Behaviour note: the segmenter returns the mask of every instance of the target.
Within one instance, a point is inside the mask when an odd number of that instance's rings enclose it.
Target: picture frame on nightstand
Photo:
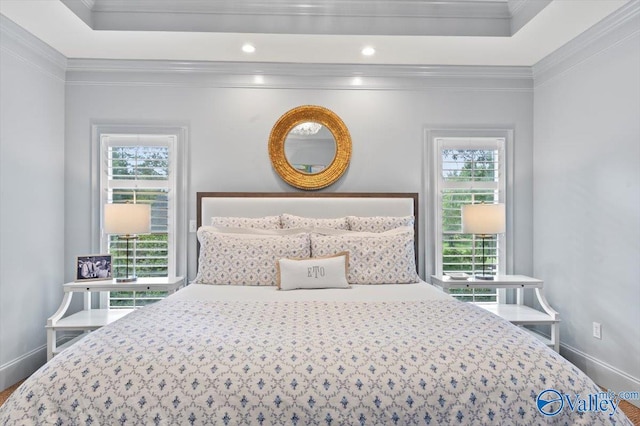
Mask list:
[[[112,256],[108,254],[95,254],[91,255],[85,255],[77,256],[76,263],[76,277],[75,281],[79,282],[101,280],[108,280],[112,278]]]

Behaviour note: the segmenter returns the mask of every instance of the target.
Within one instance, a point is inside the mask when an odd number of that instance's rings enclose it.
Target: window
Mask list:
[[[461,272],[471,274],[480,272],[483,261],[482,250],[483,240],[474,234],[462,234],[461,206],[465,204],[506,202],[506,172],[505,137],[437,137],[432,140],[436,146],[434,183],[437,196],[435,218],[436,236],[435,251],[436,273]],[[503,234],[486,239],[484,260],[487,270],[499,273],[506,273],[505,260],[505,238]],[[453,291],[452,295],[463,301],[482,302],[497,302],[499,297],[497,291],[484,288],[473,288]]]
[[[130,245],[129,268],[137,277],[176,276],[176,246],[175,242],[176,220],[176,164],[175,157],[177,136],[157,134],[131,134],[101,133],[100,138],[100,200],[101,216],[103,205],[110,203],[143,203],[151,205],[151,234],[142,235]],[[152,303],[167,295],[163,292],[123,292],[110,292],[108,302],[109,308],[135,308]],[[115,235],[102,235],[102,250],[112,255],[113,276],[125,275],[126,259],[126,242]]]

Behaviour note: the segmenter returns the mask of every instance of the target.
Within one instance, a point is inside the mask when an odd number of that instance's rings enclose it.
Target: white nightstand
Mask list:
[[[185,281],[183,277],[154,277],[152,278],[138,278],[137,282],[118,283],[113,280],[109,280],[78,282],[70,282],[63,285],[64,295],[61,305],[58,309],[47,321],[47,360],[51,359],[56,354],[81,339],[86,334],[82,334],[60,346],[56,342],[58,331],[74,330],[87,332],[97,329],[118,319],[133,311],[133,309],[91,309],[91,293],[106,291],[165,291],[173,293],[183,286]],[[84,293],[84,310],[65,317],[64,316],[69,307],[73,293]]]
[[[551,329],[550,339],[529,329],[525,329],[540,338],[557,352],[559,351],[559,313],[552,308],[546,299],[543,292],[543,280],[521,275],[497,275],[494,280],[480,280],[472,278],[465,280],[452,279],[447,276],[431,275],[431,284],[442,288],[447,294],[452,289],[460,289],[476,287],[481,288],[498,289],[502,288],[509,289],[516,289],[516,304],[475,303],[479,306],[517,325],[549,325]],[[524,295],[522,290],[533,289],[544,312],[534,309],[523,304]]]

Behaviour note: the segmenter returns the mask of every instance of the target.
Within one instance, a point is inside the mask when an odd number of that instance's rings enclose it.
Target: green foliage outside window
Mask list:
[[[151,188],[132,186],[126,181],[167,181],[169,172],[169,147],[129,146],[112,146],[108,151],[108,179],[113,183],[110,198],[112,203],[125,203],[130,202],[151,204],[151,234],[139,235],[137,240],[130,241],[129,256],[129,273],[142,277],[168,276],[168,216],[169,210],[168,189],[160,185]],[[148,305],[166,296],[166,292],[110,292],[110,306],[114,308],[130,308]],[[112,255],[113,276],[126,276],[126,267],[127,243],[116,236],[109,236],[109,251]],[[132,258],[135,252],[135,263]],[[117,183],[122,182],[121,188]]]
[[[490,203],[497,201],[497,189],[487,189],[482,183],[496,182],[499,178],[497,151],[491,150],[442,150],[442,179],[450,185],[442,191],[442,262],[443,272],[463,272],[471,275],[481,269],[482,261],[482,240],[476,236],[462,233],[461,209],[462,205],[479,203],[483,202]],[[479,288],[474,288],[470,290],[464,289],[451,290],[451,294],[463,301],[488,302],[494,302],[498,299],[495,290]],[[485,263],[488,268],[497,269],[497,241],[493,238],[485,240]],[[475,182],[480,189],[471,189],[463,182]]]

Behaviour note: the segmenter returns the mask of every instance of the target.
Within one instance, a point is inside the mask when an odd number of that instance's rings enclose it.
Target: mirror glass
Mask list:
[[[336,143],[333,135],[327,127],[319,123],[311,121],[307,121],[296,125],[287,135],[284,146],[285,156],[290,165],[297,170],[306,174],[311,174],[318,173],[324,170],[331,164],[335,157],[336,153]]]

